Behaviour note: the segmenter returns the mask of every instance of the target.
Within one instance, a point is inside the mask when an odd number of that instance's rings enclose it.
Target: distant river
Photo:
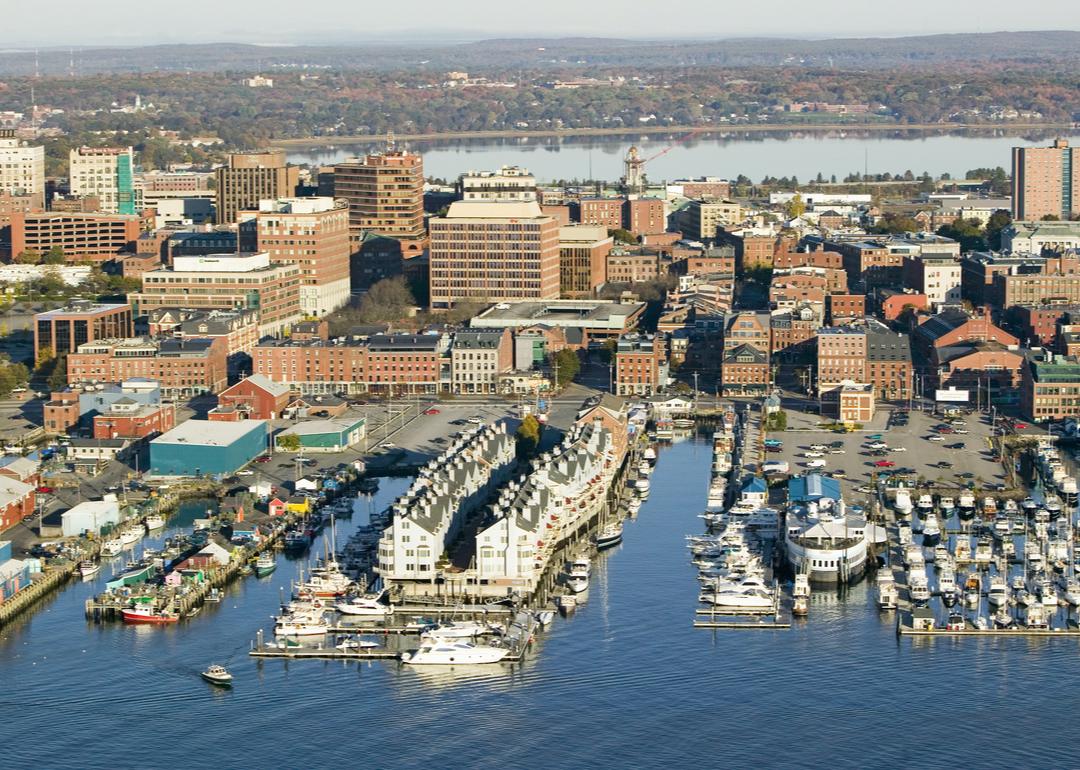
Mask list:
[[[245,654],[257,628],[265,628],[302,564],[281,554],[273,576],[241,579],[228,587],[224,601],[169,629],[84,621],[83,604],[121,564],[119,558],[90,583],[75,583],[0,632],[0,680],[3,684],[3,767],[108,770],[172,765],[185,768],[415,768],[580,770],[584,768],[853,767],[1065,767],[1079,744],[1071,708],[1080,680],[1075,639],[896,639],[893,617],[878,614],[867,580],[844,593],[815,590],[809,617],[789,630],[706,631],[691,627],[699,588],[683,537],[700,532],[711,457],[709,441],[686,441],[661,451],[650,498],[626,528],[625,543],[596,560],[587,603],[573,617],[555,620],[521,664],[445,670],[417,669],[395,662],[255,661]],[[359,500],[354,520],[339,522],[339,543],[404,489],[408,479],[385,480],[373,501]],[[198,671],[214,661],[228,664],[237,678],[232,691],[220,691],[199,680]],[[206,504],[195,501],[170,522],[170,532],[202,515]]]
[[[1055,132],[1040,131],[1023,134],[1001,130],[927,132],[898,129],[894,131],[849,131],[735,132],[704,135],[682,142],[648,164],[648,176],[655,181],[702,175],[733,178],[742,173],[756,182],[767,176],[796,176],[803,182],[822,174],[826,179],[835,174],[839,180],[854,172],[901,174],[908,169],[918,176],[925,171],[935,176],[945,173],[961,178],[968,169],[1011,165],[1010,147],[1048,144]],[[614,181],[622,176],[622,159],[630,146],[636,144],[647,159],[671,145],[680,135],[626,135],[621,136],[482,139],[410,142],[407,146],[423,155],[426,176],[454,180],[462,171],[495,169],[503,164],[525,166],[542,181],[595,178]],[[363,144],[293,148],[288,157],[294,163],[327,164],[381,147],[381,141]],[[1080,137],[1074,129],[1065,136]]]

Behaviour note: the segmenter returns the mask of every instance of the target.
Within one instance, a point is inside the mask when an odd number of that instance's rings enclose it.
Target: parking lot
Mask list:
[[[791,475],[815,470],[807,466],[814,459],[824,460],[825,466],[818,471],[829,473],[842,471],[846,490],[854,490],[866,485],[874,472],[896,472],[900,469],[909,469],[915,478],[935,484],[960,486],[971,481],[983,486],[1004,482],[1003,469],[991,453],[989,438],[991,429],[985,414],[962,415],[965,424],[959,428],[968,434],[941,435],[942,441],[931,441],[926,438],[934,433],[933,427],[944,423],[940,417],[916,411],[910,412],[907,426],[888,426],[888,410],[882,410],[860,431],[842,434],[818,427],[826,421],[816,415],[788,410],[788,430],[783,433],[771,433],[768,437],[783,440],[782,452],[768,452],[768,458],[788,461]],[[881,434],[880,442],[889,446],[886,454],[876,457],[868,445],[876,442],[868,437]],[[826,449],[821,458],[805,457],[812,445],[828,445],[840,443],[837,449]],[[874,462],[896,463],[890,467],[875,467]],[[940,463],[950,463],[952,467],[942,467]]]

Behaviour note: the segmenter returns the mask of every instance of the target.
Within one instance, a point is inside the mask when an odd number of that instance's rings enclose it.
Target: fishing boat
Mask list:
[[[567,615],[575,611],[577,606],[577,600],[575,596],[567,594],[556,597],[556,603],[559,610],[563,615]]]
[[[137,528],[133,527],[125,528],[118,533],[118,537],[123,545],[130,545],[138,542],[144,536],[144,532],[141,526]]]
[[[145,520],[145,525],[148,531],[154,531],[163,528],[166,524],[166,518],[159,514],[150,514]]]
[[[80,574],[83,579],[88,579],[94,576],[100,572],[101,567],[100,563],[87,560],[80,563],[79,570]]]
[[[149,603],[142,603],[121,610],[123,622],[131,624],[169,624],[178,622],[180,616],[174,612],[158,611]]]
[[[255,575],[260,578],[268,576],[276,570],[277,564],[273,554],[269,552],[265,552],[258,557],[255,563]]]
[[[122,552],[124,544],[119,538],[112,538],[107,540],[103,541],[101,549],[101,554],[108,557],[115,556]]]
[[[233,679],[233,675],[224,667],[216,664],[210,666],[200,674],[203,679],[212,684],[223,687],[231,687]]]
[[[155,571],[153,564],[146,562],[140,562],[128,566],[125,570],[111,580],[106,583],[106,588],[111,590],[125,586],[133,585],[143,583],[153,575]]]
[[[302,551],[309,547],[311,543],[311,539],[306,530],[301,529],[286,531],[283,541],[285,550],[291,552],[297,552]]]
[[[275,634],[280,637],[315,636],[325,635],[329,629],[328,625],[319,617],[312,616],[293,619],[279,619],[275,626]]]
[[[964,601],[967,606],[972,607],[978,607],[981,597],[981,583],[977,574],[969,574],[966,580],[964,588]]]
[[[597,550],[604,550],[615,546],[621,543],[623,534],[623,526],[622,522],[612,522],[603,527],[596,536],[595,541]]]
[[[428,643],[422,644],[420,648],[411,652],[402,652],[401,659],[404,663],[412,665],[456,665],[490,664],[500,662],[509,652],[508,648],[483,645],[476,645],[466,642],[455,642],[433,639]]]

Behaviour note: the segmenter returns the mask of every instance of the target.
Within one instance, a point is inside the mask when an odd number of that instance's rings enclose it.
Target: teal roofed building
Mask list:
[[[796,476],[789,479],[788,484],[788,497],[790,502],[796,503],[815,502],[824,499],[838,501],[842,498],[840,481],[817,473],[811,473],[803,476]]]

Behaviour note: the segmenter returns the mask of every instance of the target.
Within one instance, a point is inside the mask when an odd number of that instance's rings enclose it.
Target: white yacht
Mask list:
[[[137,528],[131,527],[123,529],[118,533],[118,537],[123,546],[130,545],[138,542],[144,535],[144,531],[141,526]]]
[[[984,565],[989,564],[993,557],[992,542],[988,537],[980,537],[977,542],[974,553],[974,560],[976,564]]]
[[[466,642],[458,642],[433,639],[422,644],[418,650],[401,653],[401,659],[404,663],[414,665],[465,665],[498,663],[510,653],[507,648],[473,644]]]
[[[473,621],[443,621],[424,630],[421,634],[422,639],[467,639],[492,633],[491,627],[484,623]]]
[[[1005,607],[1008,603],[1008,585],[1004,578],[998,576],[991,578],[987,598],[988,604],[994,608]]]
[[[939,501],[939,507],[943,516],[948,517],[954,510],[955,506],[953,498],[948,496],[942,496]]]
[[[294,619],[279,619],[275,627],[276,636],[286,637],[297,636],[319,636],[327,634],[330,628],[321,618],[305,617]]]
[[[587,579],[591,573],[591,563],[587,556],[579,556],[568,562],[566,568],[566,574],[570,577],[581,577]]]
[[[947,566],[939,570],[938,577],[938,588],[943,600],[947,606],[953,604],[957,601],[958,595],[955,573],[951,566]]]
[[[710,595],[710,598],[702,600],[711,603],[717,607],[732,609],[771,609],[775,603],[775,598],[773,592],[755,588],[746,590],[732,589],[720,591]]]
[[[650,488],[650,482],[648,478],[640,477],[633,482],[633,490],[640,494],[644,494],[648,492]]]
[[[393,606],[382,602],[386,592],[379,593],[381,594],[356,596],[346,601],[338,602],[334,608],[343,615],[373,617],[386,617],[393,614],[394,610]]]
[[[575,594],[581,593],[587,590],[589,583],[588,578],[579,576],[567,576],[565,582],[566,586]]]
[[[933,510],[934,506],[932,496],[928,494],[923,494],[918,497],[916,504],[916,507],[920,515],[923,516],[927,513]]]
[[[923,546],[935,546],[940,542],[941,534],[941,526],[937,514],[931,509],[923,515]]]
[[[882,570],[879,574],[877,579],[878,599],[878,605],[880,610],[893,610],[897,608],[898,598],[898,591],[891,572],[887,570]]]
[[[931,593],[927,576],[924,569],[916,567],[909,572],[909,592],[911,600],[916,603],[920,604],[928,602],[931,597]]]
[[[957,507],[960,518],[971,518],[974,514],[976,504],[974,495],[970,493],[964,493],[959,496]]]
[[[906,516],[910,515],[913,509],[910,494],[907,489],[900,487],[896,491],[894,502],[894,508],[898,516]]]

